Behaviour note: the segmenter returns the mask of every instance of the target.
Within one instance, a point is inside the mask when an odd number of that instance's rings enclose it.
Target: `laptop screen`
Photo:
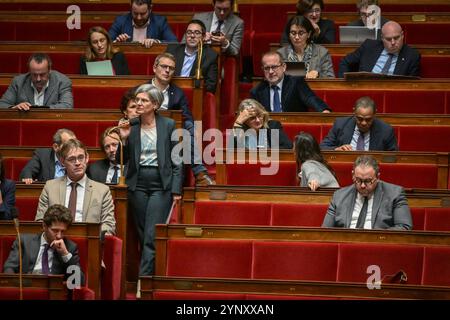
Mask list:
[[[366,40],[366,39],[370,39],[375,40],[377,37],[377,29],[369,29],[364,26],[339,26],[339,35],[341,44],[360,44]]]
[[[286,74],[294,76],[305,76],[306,74],[306,67],[304,62],[293,62],[287,61],[285,62],[286,66]]]

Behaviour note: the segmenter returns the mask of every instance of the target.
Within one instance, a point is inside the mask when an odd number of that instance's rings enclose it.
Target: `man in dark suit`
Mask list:
[[[77,246],[74,242],[64,237],[64,234],[71,224],[73,219],[69,209],[61,205],[52,205],[46,210],[43,220],[43,232],[38,234],[21,234],[22,258],[23,273],[46,274],[63,274],[67,278],[70,274],[66,273],[69,266],[76,266],[80,269],[80,259]],[[3,267],[4,273],[19,273],[19,249],[18,240],[16,239],[12,246],[10,253]],[[80,285],[84,283],[84,277],[81,271]]]
[[[354,117],[337,118],[331,129],[320,145],[322,150],[328,150],[349,151],[354,150],[391,151],[397,151],[398,147],[393,128],[388,124],[381,120],[375,117],[376,111],[376,106],[374,101],[369,97],[361,97],[356,102],[354,108]]]
[[[52,148],[39,148],[34,151],[32,158],[25,166],[20,173],[19,180],[27,184],[30,184],[36,181],[41,182],[45,182],[52,179],[60,177],[65,175],[65,169],[59,158],[59,151],[64,143],[71,139],[76,139],[75,133],[68,129],[63,128],[58,130],[53,137],[53,143]]]
[[[131,0],[131,12],[124,15],[118,16],[115,20],[109,31],[110,36],[113,42],[139,42],[146,47],[149,48],[155,43],[166,42],[176,42],[178,41],[167,22],[167,18],[152,13],[152,0]]]
[[[103,132],[100,143],[101,143],[101,147],[106,156],[104,159],[98,160],[90,164],[89,165],[86,173],[89,178],[98,182],[104,183],[117,184],[121,175],[120,168],[120,163],[116,159],[116,154],[119,149],[120,133],[118,128],[109,127]],[[124,168],[125,171],[125,165]]]
[[[44,53],[33,53],[28,60],[29,73],[19,75],[13,78],[12,82],[0,100],[0,108],[9,108],[24,111],[28,111],[33,106],[44,106],[53,109],[73,109],[72,81],[67,76],[55,70],[51,70],[52,62],[49,56]]]
[[[150,82],[156,87],[161,90],[164,96],[164,100],[159,109],[178,110],[182,110],[183,122],[184,129],[185,129],[190,133],[191,139],[191,167],[196,181],[196,185],[204,186],[207,185],[215,184],[215,181],[209,176],[206,168],[203,164],[201,159],[196,156],[194,141],[194,122],[192,114],[189,107],[187,98],[182,89],[170,82],[176,68],[175,57],[169,53],[164,53],[157,56],[154,63],[153,69],[155,76]]]
[[[199,61],[198,60],[198,54],[199,44],[203,44],[205,36],[206,30],[205,26],[201,20],[191,20],[188,24],[186,31],[186,43],[175,45],[169,45],[166,52],[173,54],[176,60],[176,68],[174,74],[175,76],[190,77],[196,76]],[[218,79],[218,54],[211,48],[207,45],[202,45],[201,66],[201,74],[205,81],[206,90],[209,92],[215,93]]]
[[[268,112],[307,112],[308,108],[312,108],[319,112],[327,113],[331,111],[327,104],[318,97],[315,94],[309,87],[303,77],[292,76],[285,74],[286,66],[282,57],[279,52],[266,52],[262,58],[262,67],[264,71],[265,80],[260,83],[254,88],[250,92],[251,97],[259,102],[265,107]]]
[[[420,55],[417,50],[404,43],[404,35],[401,27],[397,22],[389,21],[383,26],[381,40],[366,40],[353,52],[345,56],[341,61],[339,67],[339,77],[343,77],[345,72],[358,71],[362,71],[382,74],[412,76],[420,76]]]
[[[386,229],[411,230],[413,225],[410,211],[404,190],[402,187],[379,180],[380,175],[377,161],[371,156],[365,155],[357,158],[354,164],[352,173],[354,184],[337,190],[334,194],[323,222],[322,227],[358,228],[363,229]]]

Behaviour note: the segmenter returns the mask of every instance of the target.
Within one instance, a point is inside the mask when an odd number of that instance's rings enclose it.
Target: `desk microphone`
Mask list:
[[[20,300],[23,300],[23,273],[22,254],[22,249],[20,233],[20,225],[18,217],[19,216],[19,212],[17,208],[16,207],[12,207],[10,211],[12,216],[17,236],[18,242],[19,262],[19,288]]]

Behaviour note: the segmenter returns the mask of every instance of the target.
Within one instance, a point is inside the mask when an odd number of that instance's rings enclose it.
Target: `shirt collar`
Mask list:
[[[78,181],[77,183],[84,188],[86,184],[87,178],[86,174],[84,174],[83,178]],[[67,181],[66,186],[68,186],[73,182],[67,175]]]
[[[34,90],[39,93],[41,93],[46,92],[44,91],[48,88],[49,84],[49,79],[46,83],[46,85],[44,86],[42,91],[38,92],[36,88],[33,83],[32,81],[31,84],[31,85]]]
[[[163,90],[162,91],[163,95],[164,94],[169,91],[168,90],[168,89],[170,85],[169,83],[166,88]],[[158,88],[155,82],[155,78],[152,79],[152,84],[156,87]]]

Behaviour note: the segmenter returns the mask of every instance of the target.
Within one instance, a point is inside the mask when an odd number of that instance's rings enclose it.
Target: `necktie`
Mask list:
[[[74,182],[72,182],[71,185],[72,188],[70,193],[69,202],[69,208],[72,214],[73,219],[75,219],[76,213],[77,192],[77,187],[78,183]]]
[[[118,176],[118,168],[119,170],[118,166],[114,166],[113,169],[114,167],[114,173],[111,179],[111,182],[109,183],[113,184],[117,184],[118,180],[117,182]]]
[[[392,54],[388,54],[388,58],[381,72],[383,74],[388,74],[389,70],[391,66],[392,60],[394,55]]]
[[[359,215],[358,220],[356,226],[356,228],[360,229],[364,229],[364,226],[367,214],[368,204],[368,198],[366,197],[364,197],[364,201],[363,206]]]
[[[216,28],[215,32],[221,32],[221,28],[224,22],[223,20],[218,20],[217,30]]]
[[[273,112],[282,112],[281,106],[280,99],[278,91],[279,91],[279,87],[275,85],[271,86],[271,89],[272,87],[274,93],[273,100]]]
[[[360,150],[363,151],[365,150],[364,145],[365,147],[364,140],[364,132],[363,134],[360,130],[360,134],[357,140],[356,150]]]
[[[49,266],[48,255],[49,245],[47,244],[44,245],[44,250],[42,256],[42,274],[48,274],[50,273]]]

